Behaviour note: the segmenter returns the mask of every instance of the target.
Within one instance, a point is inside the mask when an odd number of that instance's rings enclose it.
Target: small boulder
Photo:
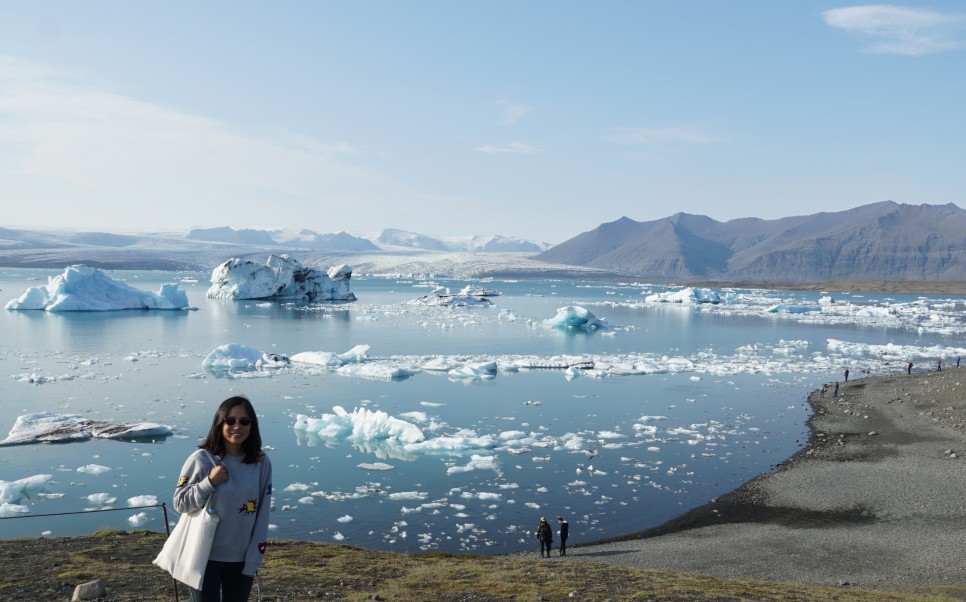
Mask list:
[[[70,602],[77,602],[91,600],[96,600],[106,598],[106,588],[103,579],[97,579],[97,580],[77,585]]]

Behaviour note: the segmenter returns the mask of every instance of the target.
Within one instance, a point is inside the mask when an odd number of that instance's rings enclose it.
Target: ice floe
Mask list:
[[[349,289],[352,270],[346,265],[332,267],[326,273],[304,266],[296,259],[288,255],[278,255],[270,254],[264,263],[237,258],[227,260],[212,271],[207,297],[221,299],[267,299],[315,301],[353,301],[357,298]]]
[[[721,303],[721,298],[715,291],[705,288],[700,288],[689,287],[679,290],[652,294],[645,297],[645,301],[649,303],[675,303],[692,305],[699,304],[717,304]]]
[[[138,309],[176,310],[188,308],[187,293],[176,284],[163,284],[157,293],[139,290],[125,283],[110,277],[98,269],[82,265],[74,265],[65,269],[64,273],[48,278],[48,285],[28,288],[20,297],[7,303],[5,307],[9,310],[44,310],[50,312],[103,311]]]
[[[600,328],[607,328],[607,320],[599,319],[591,312],[585,308],[580,306],[567,306],[558,308],[557,313],[554,317],[544,321],[544,325],[551,328],[569,329],[576,330],[592,330]]]
[[[80,441],[96,438],[123,440],[155,438],[162,438],[172,434],[172,427],[150,422],[129,423],[103,420],[94,420],[73,414],[57,414],[46,412],[19,415],[5,439],[0,440],[0,446],[5,446],[45,442],[61,442]]]
[[[11,517],[29,513],[29,507],[21,502],[32,499],[46,492],[49,482],[54,478],[51,474],[40,474],[12,481],[0,480],[0,517]]]

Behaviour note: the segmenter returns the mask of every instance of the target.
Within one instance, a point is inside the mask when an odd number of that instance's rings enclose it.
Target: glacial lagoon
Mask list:
[[[663,303],[644,299],[669,289],[645,283],[519,280],[474,282],[502,293],[484,307],[439,307],[408,304],[439,285],[457,291],[470,282],[402,276],[357,275],[351,281],[356,303],[310,303],[206,300],[208,273],[108,272],[113,277],[145,291],[176,281],[187,293],[191,310],[50,313],[41,311],[0,311],[0,440],[19,416],[42,412],[129,423],[150,422],[171,426],[172,435],[131,441],[98,439],[0,446],[0,501],[28,509],[5,514],[35,517],[0,520],[0,538],[76,535],[103,529],[165,529],[160,508],[49,517],[39,515],[169,502],[183,462],[206,432],[219,401],[239,392],[252,398],[275,473],[271,538],[329,541],[382,550],[501,553],[533,548],[532,532],[540,516],[567,516],[573,544],[631,533],[661,523],[734,488],[794,454],[807,441],[808,393],[850,370],[851,376],[904,372],[909,360],[917,370],[935,369],[939,357],[950,370],[965,351],[964,300],[926,297],[717,289],[721,304]],[[297,363],[270,369],[228,371],[203,369],[202,361],[214,349],[232,343],[284,356],[307,352],[343,353],[361,345],[370,347],[364,359],[341,368]],[[370,422],[325,438],[296,428],[299,414],[314,419],[340,414],[336,407]],[[5,269],[0,270],[0,294],[4,303],[60,271]],[[608,327],[589,330],[552,329],[544,323],[565,306],[579,306],[606,320]],[[387,437],[379,422],[403,421],[422,435],[418,447]],[[40,490],[23,490],[9,484],[48,474]],[[495,373],[471,369],[495,361]]]

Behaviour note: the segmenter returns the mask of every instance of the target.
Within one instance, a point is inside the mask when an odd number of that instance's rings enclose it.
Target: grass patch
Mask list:
[[[966,587],[919,588],[909,592],[887,592],[749,580],[733,580],[707,576],[632,569],[613,565],[578,563],[562,559],[547,560],[437,553],[407,554],[369,551],[342,545],[307,542],[270,542],[266,560],[259,574],[258,590],[265,599],[295,602],[319,599],[357,601],[378,599],[401,601],[417,600],[493,602],[651,600],[691,602],[711,601],[838,602],[910,602],[914,600],[948,601],[964,598]],[[150,532],[103,532],[94,536],[52,539],[8,540],[0,549],[0,561],[6,569],[0,591],[4,599],[37,600],[67,599],[76,584],[103,577],[111,600],[173,600],[173,580],[150,563],[162,546],[164,535]],[[180,585],[183,599],[187,591]]]

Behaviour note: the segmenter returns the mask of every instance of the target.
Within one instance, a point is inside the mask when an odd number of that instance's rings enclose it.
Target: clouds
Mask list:
[[[503,146],[498,146],[486,145],[477,147],[473,150],[487,154],[521,154],[528,155],[540,153],[543,151],[520,141],[514,140]]]
[[[889,5],[864,5],[828,10],[821,15],[828,26],[856,34],[867,39],[867,51],[878,54],[893,54],[909,56],[919,56],[957,49],[963,43],[954,37],[963,24],[962,16],[945,14],[928,10]]]
[[[404,186],[353,162],[357,151],[345,141],[322,141],[299,134],[280,132],[256,135],[241,131],[226,122],[83,86],[59,72],[11,57],[0,57],[0,156],[5,158],[0,166],[6,198],[13,200],[6,218],[12,222],[35,223],[36,207],[70,200],[64,211],[68,220],[75,209],[79,220],[91,213],[103,222],[111,214],[123,221],[125,212],[144,214],[147,207],[164,208],[172,212],[184,211],[179,222],[224,224],[230,220],[216,214],[228,203],[250,203],[249,207],[275,207],[272,218],[277,223],[291,222],[309,207],[316,210],[351,202],[363,202],[378,198],[397,199],[411,193]]]

